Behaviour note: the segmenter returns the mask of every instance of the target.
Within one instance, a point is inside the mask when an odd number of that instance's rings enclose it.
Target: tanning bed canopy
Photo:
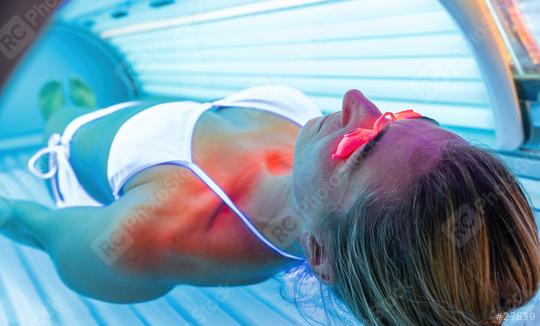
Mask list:
[[[508,51],[506,59],[512,70],[521,107],[530,122],[527,126],[527,138],[523,148],[536,151],[538,147],[540,134],[539,123],[537,111],[540,98],[540,2],[536,0],[489,0],[490,9]]]
[[[536,0],[491,0],[491,9],[496,19],[496,23],[503,36],[511,58],[511,62],[514,72],[518,76],[540,73],[540,3]]]
[[[254,84],[270,81],[297,87],[316,100],[318,105],[330,112],[340,106],[340,96],[350,87],[362,88],[385,110],[398,110],[406,105],[438,120],[445,126],[503,151],[515,151],[525,144],[527,127],[516,90],[511,57],[500,24],[502,20],[495,16],[496,0],[412,0],[406,3],[392,0],[364,1],[290,0],[200,2],[195,0],[150,2],[138,0],[94,3],[74,0],[58,17],[58,22],[84,27],[120,53],[127,71],[135,82],[131,87],[143,95],[180,97],[192,100],[209,100],[219,98]]]

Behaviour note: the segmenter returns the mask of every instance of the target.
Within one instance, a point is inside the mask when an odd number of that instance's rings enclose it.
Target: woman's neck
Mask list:
[[[255,187],[249,193],[249,205],[246,212],[257,228],[266,238],[276,246],[290,254],[300,257],[304,257],[304,253],[300,243],[300,236],[303,229],[301,221],[291,205],[292,185],[292,177],[290,174],[284,175],[277,175],[267,172],[261,176]]]

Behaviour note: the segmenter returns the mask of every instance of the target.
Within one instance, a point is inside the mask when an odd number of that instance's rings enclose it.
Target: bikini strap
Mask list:
[[[189,162],[181,162],[181,166],[182,165],[188,168],[218,196],[242,221],[250,230],[254,235],[270,248],[278,254],[287,258],[304,261],[304,259],[288,253],[281,249],[276,246],[266,238],[263,234],[259,232],[248,217],[234,204],[230,198],[220,186],[216,183],[200,168],[196,164]]]

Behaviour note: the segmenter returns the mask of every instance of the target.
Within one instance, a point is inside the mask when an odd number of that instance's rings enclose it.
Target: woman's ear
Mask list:
[[[330,261],[327,249],[326,251],[324,246],[313,234],[309,233],[304,233],[302,236],[301,241],[306,257],[306,259],[313,273],[317,278],[321,282],[332,286],[335,282],[335,278],[333,270],[330,264]]]

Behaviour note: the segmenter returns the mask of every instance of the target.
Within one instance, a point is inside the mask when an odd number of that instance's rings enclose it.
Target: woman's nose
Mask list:
[[[345,126],[349,123],[354,123],[356,128],[357,127],[371,128],[375,122],[382,114],[376,106],[363,95],[363,93],[356,89],[352,89],[347,92],[343,98],[342,113],[342,125]]]

